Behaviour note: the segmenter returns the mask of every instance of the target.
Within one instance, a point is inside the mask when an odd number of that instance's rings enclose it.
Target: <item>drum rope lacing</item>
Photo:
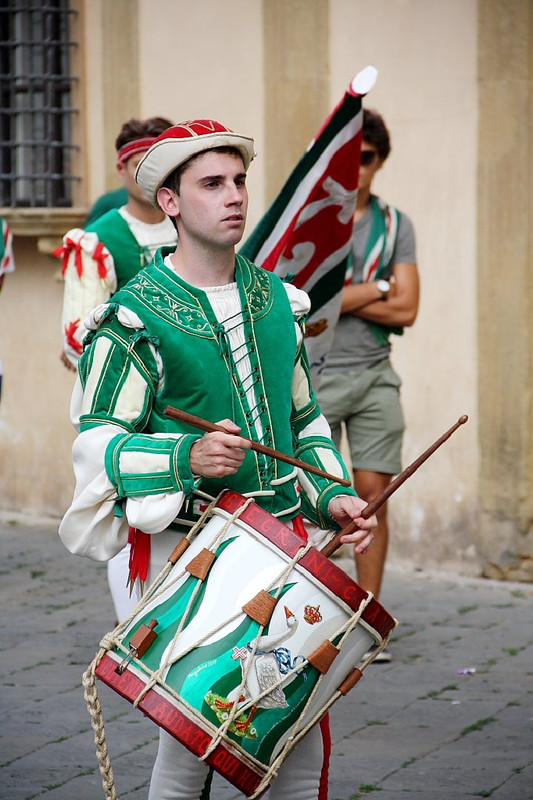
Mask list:
[[[128,652],[117,636],[125,630],[133,619],[138,616],[147,605],[169,590],[174,584],[182,578],[186,570],[184,569],[169,583],[161,589],[161,585],[175,565],[168,561],[148,590],[137,607],[132,611],[129,617],[101,639],[99,651],[82,677],[85,698],[91,719],[97,756],[104,790],[108,800],[118,800],[112,767],[109,755],[102,709],[98,696],[95,672],[98,665],[105,654],[114,647]],[[133,704],[135,708],[149,690],[160,681],[161,675],[167,668],[193,650],[204,640],[241,615],[241,610],[214,629],[208,632],[176,658],[169,657],[151,677]],[[233,523],[254,500],[249,497],[226,521],[209,546],[215,549]],[[295,563],[313,546],[309,543],[298,550],[294,558],[270,584],[267,591],[272,590],[285,574],[285,579],[278,591],[278,595],[282,590]],[[215,497],[186,537],[190,542],[202,527],[205,520],[210,514],[218,499]],[[220,729],[216,729],[217,733],[212,741],[212,745],[204,757],[205,759],[225,733],[219,734]],[[173,645],[183,627],[182,623],[167,650],[171,653]],[[181,698],[171,687],[165,684],[165,688],[176,700]],[[189,603],[183,616],[185,620],[192,603]],[[136,658],[132,657],[132,661],[142,666]],[[238,714],[242,713],[242,709],[236,710]],[[199,580],[196,589],[202,584]],[[261,696],[269,694],[270,689]],[[260,626],[261,633],[265,626]]]
[[[197,647],[210,636],[217,632],[232,620],[226,620],[211,631],[205,634],[183,651],[176,658],[172,654],[173,647],[189,620],[189,614],[202,587],[202,581],[198,580],[185,609],[173,638],[167,648],[169,654],[161,664],[158,670],[154,671],[144,687],[133,703],[134,708],[138,706],[149,690],[160,681],[162,675],[167,669]],[[234,522],[251,503],[253,499],[249,499],[241,506],[227,519],[213,539],[208,549],[214,552],[223,540],[227,532]],[[185,573],[187,569],[183,569],[181,573],[170,583],[165,586],[163,591],[167,592]],[[243,612],[239,612],[234,618],[238,617]],[[156,595],[150,599],[157,599]],[[188,536],[193,536],[191,531]]]
[[[321,674],[307,700],[305,705],[293,726],[282,749],[274,761],[269,766],[258,787],[248,799],[252,800],[259,796],[277,775],[280,767],[289,753],[307,733],[324,715],[332,703],[328,703],[315,714],[313,718],[300,728],[301,722],[314,699],[325,676]],[[369,592],[367,596],[363,598],[356,613],[337,631],[329,637],[329,642],[341,636],[340,648],[341,643],[353,630],[357,626],[364,611],[373,598],[373,594]],[[306,658],[293,672],[300,670],[310,662]],[[287,673],[282,682],[286,680],[291,673]],[[339,697],[340,693],[336,691],[335,700]]]
[[[94,734],[94,740],[104,791],[108,800],[118,800],[112,766],[109,756],[102,708],[98,695],[95,671],[104,655],[114,647],[127,650],[117,637],[145,607],[162,593],[166,591],[184,575],[185,569],[168,585],[156,593],[173,567],[173,563],[167,562],[141,601],[128,617],[111,632],[105,635],[100,642],[100,649],[82,677],[82,684]],[[157,683],[162,672],[172,663],[170,658],[153,676],[133,703],[135,708],[150,688]],[[220,541],[234,520],[238,518],[253,500],[249,498],[224,524],[214,540]],[[191,541],[202,527],[205,520],[210,514],[218,498],[214,498],[211,503],[185,538]],[[183,617],[186,618],[191,604],[190,602]],[[198,645],[194,645],[179,657],[181,657]],[[175,697],[179,697],[171,688],[167,687]],[[195,592],[202,583],[198,581]],[[170,645],[170,651],[178,634]],[[180,624],[180,632],[184,626]],[[136,658],[131,660],[139,663]],[[227,624],[227,619],[223,624]]]
[[[289,671],[280,679],[269,686],[253,699],[239,706],[236,701],[232,709],[228,712],[228,716],[224,723],[217,729],[217,733],[212,739],[206,751],[200,758],[204,761],[210,755],[220,742],[230,726],[238,716],[252,707],[286,681],[288,677],[299,670],[307,662],[303,662],[293,669]],[[266,591],[270,593],[276,585],[278,587],[272,596],[277,600],[286,584],[295,565],[308,551],[312,547],[311,543],[302,543],[302,547],[298,549],[295,555],[286,565],[279,575],[272,580]],[[264,631],[265,625],[260,625],[258,632],[245,668],[242,675],[242,679],[237,693],[241,693],[244,688],[258,648],[259,640]],[[239,611],[233,618],[237,618],[243,612]]]
[[[255,791],[247,800],[253,800],[261,794],[277,774],[280,767],[288,754],[309,731],[328,711],[340,697],[343,693],[338,689],[312,718],[298,731],[298,726],[310,705],[325,675],[321,675],[316,685],[298,719],[295,723],[283,749],[272,763]],[[369,596],[362,601],[358,610],[346,628],[344,639],[356,627],[365,609],[372,600],[374,596],[369,592]],[[361,674],[375,658],[378,653],[387,646],[393,631],[391,631],[383,640],[370,657],[364,660],[359,667]],[[329,640],[336,638],[335,633]]]

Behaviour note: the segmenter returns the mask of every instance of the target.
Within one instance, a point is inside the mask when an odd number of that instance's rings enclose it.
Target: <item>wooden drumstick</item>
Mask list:
[[[365,506],[361,512],[361,517],[367,519],[375,513],[386,501],[445,441],[462,425],[467,422],[468,416],[464,415],[459,418],[457,422],[426,450],[388,485],[386,489],[372,501]],[[353,533],[358,527],[355,522],[351,522],[331,539],[320,551],[329,558],[342,544],[340,540],[342,536]]]
[[[314,466],[274,449],[254,441],[238,434],[235,434],[251,444],[251,449],[260,453],[285,462],[306,471],[328,479],[338,483],[343,486],[350,486],[352,481],[328,473]],[[171,406],[167,406],[164,411],[166,416],[182,421],[192,426],[208,432],[218,432],[229,433],[223,426],[212,423],[206,420]]]

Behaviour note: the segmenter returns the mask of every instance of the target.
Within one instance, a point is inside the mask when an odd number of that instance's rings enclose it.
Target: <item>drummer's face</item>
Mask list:
[[[187,237],[207,245],[224,248],[235,246],[243,237],[248,204],[248,195],[246,185],[246,174],[242,158],[237,154],[212,150],[197,156],[181,175],[179,195],[175,196],[178,212],[179,238]]]

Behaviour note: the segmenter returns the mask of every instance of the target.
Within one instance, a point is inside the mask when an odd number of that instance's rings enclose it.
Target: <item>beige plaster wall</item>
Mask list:
[[[231,0],[223,5],[214,0],[205,0],[195,5],[179,0],[159,0],[154,18],[154,4],[148,0],[92,0],[79,3],[84,40],[82,66],[82,124],[87,134],[85,200],[89,204],[102,192],[119,184],[115,178],[114,140],[122,121],[130,116],[146,117],[160,113],[175,120],[211,116],[256,137],[256,151],[263,151],[262,10],[261,0]],[[0,354],[4,367],[4,388],[0,411],[0,454],[2,465],[0,512],[61,516],[71,500],[74,485],[70,454],[74,433],[70,424],[68,410],[74,379],[59,363],[62,290],[58,261],[39,252],[37,237],[16,237],[16,273],[7,276],[0,298]],[[249,230],[263,214],[264,174],[259,159],[250,172],[249,184],[251,197]],[[47,243],[49,251],[60,240]],[[243,23],[236,29],[235,19]]]
[[[60,243],[59,239],[38,239],[32,236],[15,236],[16,273],[7,276],[0,298],[0,353],[4,366],[4,384],[0,412],[0,454],[2,461],[2,487],[0,493],[0,509],[28,514],[61,516],[70,503],[74,484],[71,460],[71,447],[74,435],[69,419],[69,406],[74,378],[59,362],[62,292],[59,260],[42,253],[43,249],[49,252]],[[86,206],[111,185],[118,185],[115,179],[114,139],[123,120],[138,113],[138,83],[135,72],[136,30],[136,15],[127,15],[136,9],[136,0],[92,0],[88,2],[76,1],[80,15],[78,29],[82,44],[79,62],[81,90],[77,99],[81,110],[77,124],[83,131],[80,141],[86,178],[80,202]],[[37,232],[46,237],[46,213]]]
[[[194,4],[186,0],[158,0],[156,5],[150,0],[139,0],[139,28],[141,32],[139,57],[140,87],[140,112],[143,117],[161,113],[176,122],[197,118],[212,118],[254,138],[257,156],[249,171],[248,180],[250,203],[247,230],[251,230],[263,213],[265,143],[263,134],[264,122],[263,116],[264,100],[263,75],[262,0],[203,0]]]
[[[265,94],[265,133],[267,142],[266,173],[266,203],[272,203],[289,175],[329,113],[329,0],[313,0],[307,3],[300,0],[264,0],[264,35],[265,47],[264,70]]]
[[[375,185],[376,191],[405,211],[414,221],[422,286],[421,306],[416,324],[400,338],[393,337],[393,362],[403,381],[402,393],[407,426],[404,447],[404,463],[409,463],[466,412],[471,418],[391,499],[392,555],[412,557],[422,563],[459,558],[469,564],[473,558],[472,532],[476,522],[478,454],[477,440],[476,269],[476,179],[477,111],[476,61],[477,41],[477,5],[475,0],[416,0],[407,3],[400,0],[331,0],[330,47],[332,105],[341,95],[353,75],[369,63],[379,69],[378,81],[364,102],[384,115],[391,133],[393,150]]]
[[[532,313],[533,282],[532,277],[533,236],[532,218],[533,188],[533,3],[529,0],[486,0],[480,9],[479,79],[480,84],[479,177],[478,195],[479,215],[479,356],[480,360],[479,385],[480,398],[479,437],[482,455],[479,498],[481,511],[479,540],[485,574],[492,577],[533,581],[533,500],[531,485],[533,480]]]
[[[0,509],[32,514],[58,516],[62,514],[71,500],[73,487],[71,457],[73,435],[68,412],[74,377],[60,363],[60,306],[63,286],[59,279],[57,261],[37,253],[36,239],[20,237],[15,243],[16,271],[6,276],[0,297],[0,356],[3,362],[4,373],[0,415],[0,448],[1,472]]]

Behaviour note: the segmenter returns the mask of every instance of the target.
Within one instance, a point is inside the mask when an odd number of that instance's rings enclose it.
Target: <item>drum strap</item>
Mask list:
[[[325,713],[327,714],[320,720],[319,724],[322,736],[323,752],[323,763],[321,773],[319,789],[318,800],[328,800],[329,772],[332,745],[329,713]]]

